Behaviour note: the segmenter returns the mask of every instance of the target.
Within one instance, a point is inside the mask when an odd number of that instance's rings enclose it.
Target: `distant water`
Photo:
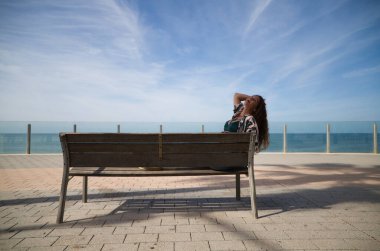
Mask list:
[[[270,145],[266,152],[283,152],[283,125],[287,124],[287,152],[326,152],[326,124],[330,123],[330,148],[331,152],[355,152],[366,153],[373,152],[373,124],[375,123],[379,126],[379,121],[374,122],[270,122]],[[32,124],[31,147],[31,153],[61,153],[61,148],[58,136],[59,132],[73,132],[73,124],[77,124],[77,132],[117,132],[117,125],[119,124],[121,128],[121,132],[128,133],[150,133],[159,132],[159,127],[162,123],[164,132],[201,132],[203,124],[205,132],[221,132],[223,129],[224,122],[172,122],[168,123],[126,122],[29,122]],[[0,123],[0,154],[26,153],[26,132],[28,122],[6,122],[4,121]],[[377,136],[380,142],[379,132]]]

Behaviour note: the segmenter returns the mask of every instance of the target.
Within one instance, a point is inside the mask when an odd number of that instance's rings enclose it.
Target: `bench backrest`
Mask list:
[[[154,167],[200,167],[211,166],[242,167],[248,165],[248,156],[253,147],[254,135],[247,133],[134,133],[61,133],[60,138],[66,166],[73,167]]]

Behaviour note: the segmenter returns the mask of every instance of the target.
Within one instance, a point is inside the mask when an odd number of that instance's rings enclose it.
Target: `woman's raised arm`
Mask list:
[[[251,96],[245,94],[239,93],[235,93],[233,99],[233,103],[236,107],[241,101],[244,101]]]

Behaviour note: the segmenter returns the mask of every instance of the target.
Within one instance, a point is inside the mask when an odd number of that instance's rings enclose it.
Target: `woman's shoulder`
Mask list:
[[[240,121],[238,129],[239,132],[253,132],[251,131],[257,132],[257,124],[255,119],[254,116],[250,115],[244,115],[244,116]]]

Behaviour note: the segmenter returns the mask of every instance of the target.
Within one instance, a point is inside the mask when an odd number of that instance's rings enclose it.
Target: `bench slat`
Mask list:
[[[87,142],[89,143],[94,142],[104,142],[102,143],[111,142],[115,142],[113,143],[122,142],[158,142],[158,134],[142,133],[133,134],[125,133],[79,133],[81,134],[75,133],[61,133],[60,135],[62,139],[62,137],[66,136],[66,142],[69,143],[82,142],[80,143]]]
[[[70,166],[74,167],[102,166],[126,167],[147,166],[145,167],[158,166],[166,167],[175,166],[202,167],[207,166],[247,166],[248,153],[200,153],[178,154],[164,154],[162,160],[160,160],[158,154],[153,155],[148,153],[135,154],[121,153],[104,153],[102,152],[94,153],[88,152],[90,153],[70,153]]]
[[[158,134],[144,133],[137,133],[139,134],[131,133],[93,133],[89,134],[83,133],[78,134],[72,133],[61,133],[61,139],[65,134],[67,143],[82,142],[148,142],[158,142]],[[186,133],[163,133],[162,136],[163,142],[207,142],[230,143],[244,142],[248,143],[250,140],[250,135],[247,133],[206,133],[202,134]]]
[[[104,152],[147,153],[158,153],[158,143],[138,143],[133,143],[69,143],[69,152]],[[182,143],[163,143],[163,154],[168,153],[201,153],[222,152],[226,153],[233,152],[248,152],[249,147],[248,143],[201,143],[193,142],[184,144]]]
[[[163,142],[201,142],[228,143],[249,143],[250,139],[250,137],[249,133],[215,133],[193,134],[179,134],[169,133],[167,134],[163,134],[162,136]]]
[[[233,175],[237,173],[243,174],[247,174],[247,168],[240,168],[232,169],[224,171],[219,171],[207,168],[193,169],[185,168],[169,169],[158,171],[150,171],[140,170],[136,168],[126,170],[122,168],[112,168],[108,167],[104,168],[96,168],[70,168],[70,175],[81,176],[120,176],[127,177],[150,176],[189,176],[212,175]]]
[[[133,142],[135,143],[69,143],[68,146],[70,152],[118,152],[123,153],[121,152],[128,153],[153,153],[158,152],[158,143],[139,143]]]

